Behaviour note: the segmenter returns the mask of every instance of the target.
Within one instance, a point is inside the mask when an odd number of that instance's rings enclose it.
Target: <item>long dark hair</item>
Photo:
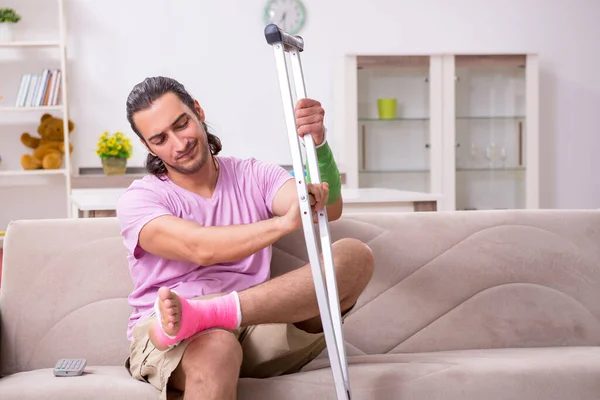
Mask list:
[[[174,94],[200,118],[195,109],[193,97],[186,90],[183,85],[174,79],[161,76],[148,78],[134,86],[127,99],[126,106],[127,118],[133,131],[146,143],[145,140],[133,122],[133,116],[135,113],[149,108],[156,99],[170,92]],[[146,160],[146,170],[150,173],[158,177],[165,175],[167,170],[162,160],[156,156],[149,153]],[[216,155],[221,151],[222,147],[220,139],[209,131],[207,125],[203,122],[201,122],[206,133],[211,154]]]

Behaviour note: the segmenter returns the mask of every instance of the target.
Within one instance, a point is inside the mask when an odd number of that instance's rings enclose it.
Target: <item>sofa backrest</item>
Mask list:
[[[528,211],[482,211],[352,215],[330,224],[332,238],[353,237],[366,242],[373,250],[376,262],[373,278],[346,321],[344,331],[349,355],[508,347],[600,345],[600,211]],[[2,374],[52,366],[61,357],[85,357],[91,365],[122,365],[128,354],[126,328],[131,309],[126,301],[132,286],[118,224],[115,218],[20,221],[10,223],[4,245],[3,278],[0,289],[0,353]],[[303,266],[308,260],[301,231],[277,241],[273,251],[273,276]]]
[[[345,323],[344,332],[348,355],[379,354],[491,348],[600,345],[600,210],[495,210],[480,211],[353,215],[331,224],[333,241],[341,237],[354,237],[367,243],[373,249],[376,264],[372,279]],[[274,251],[274,265],[294,268],[307,262],[306,252],[297,235],[279,240]],[[326,358],[326,351],[319,357]]]

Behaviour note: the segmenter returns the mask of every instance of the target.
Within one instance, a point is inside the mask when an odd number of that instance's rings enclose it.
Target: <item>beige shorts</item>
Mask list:
[[[264,324],[240,328],[230,332],[236,336],[242,347],[243,355],[240,377],[265,378],[297,372],[321,353],[327,347],[323,333],[312,334],[299,329],[293,324]],[[165,351],[158,350],[153,346],[148,334],[149,328],[155,320],[155,315],[137,323],[132,332],[133,340],[130,347],[130,355],[126,362],[126,366],[129,370],[133,378],[151,384],[161,392],[161,399],[167,399],[167,384],[172,373],[178,366],[191,339],[181,341],[178,345]],[[346,312],[343,319],[349,314]]]

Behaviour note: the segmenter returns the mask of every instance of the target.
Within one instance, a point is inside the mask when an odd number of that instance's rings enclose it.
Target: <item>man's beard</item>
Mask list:
[[[186,167],[173,165],[168,163],[163,160],[163,163],[172,169],[182,174],[193,174],[198,172],[206,163],[209,157],[209,147],[208,142],[205,138],[202,148],[202,152],[199,159],[195,163],[190,166]],[[195,145],[193,142],[191,146],[200,146],[199,140],[196,140]],[[184,150],[184,153],[188,151],[189,147]]]

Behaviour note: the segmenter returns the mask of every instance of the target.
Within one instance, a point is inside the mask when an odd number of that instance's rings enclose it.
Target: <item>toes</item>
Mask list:
[[[158,303],[161,315],[161,321],[163,329],[166,333],[171,335],[176,334],[179,329],[181,313],[180,301],[176,294],[167,287],[161,287],[158,291],[158,296],[159,300]]]
[[[172,298],[171,295],[172,294],[170,289],[167,287],[160,287],[158,291],[158,295],[160,300],[163,301],[168,300],[166,299]]]

